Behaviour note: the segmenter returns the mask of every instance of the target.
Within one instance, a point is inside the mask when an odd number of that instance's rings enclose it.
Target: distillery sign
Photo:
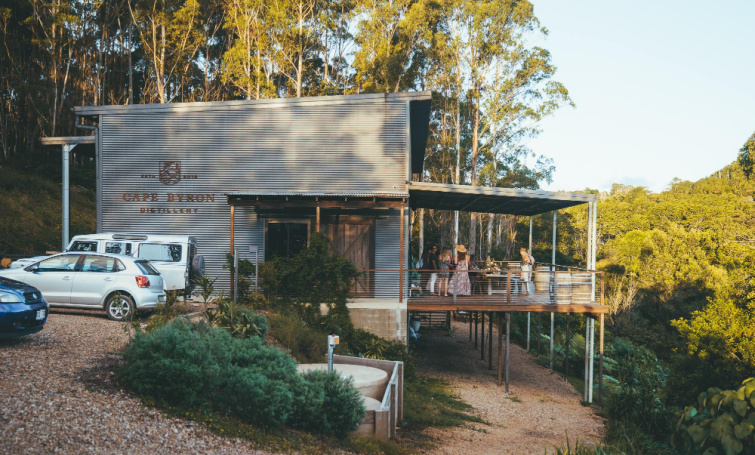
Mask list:
[[[172,192],[163,193],[153,192],[124,192],[121,199],[127,203],[140,204],[139,213],[162,214],[197,214],[199,209],[196,204],[211,203],[215,201],[215,195],[210,193],[194,193]],[[156,179],[165,186],[172,186],[184,180],[193,180],[199,177],[195,174],[182,173],[181,161],[158,161],[158,174],[143,173],[139,175],[143,179]]]

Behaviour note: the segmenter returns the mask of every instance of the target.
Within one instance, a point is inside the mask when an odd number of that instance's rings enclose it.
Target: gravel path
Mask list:
[[[192,422],[168,416],[143,406],[140,401],[117,387],[112,380],[113,365],[128,339],[122,324],[108,321],[102,312],[53,309],[44,331],[16,340],[0,340],[0,454],[47,453],[104,454],[109,453],[148,454],[200,453],[207,454],[238,454],[263,453],[251,449],[249,443],[239,439],[223,438]],[[463,428],[431,429],[426,432],[437,444],[431,453],[450,454],[543,454],[546,450],[564,444],[567,432],[572,442],[576,438],[589,443],[602,440],[603,422],[588,408],[580,405],[580,396],[558,375],[535,364],[530,354],[512,345],[511,393],[506,395],[496,382],[496,365],[491,372],[468,341],[467,325],[456,323],[452,337],[444,331],[426,331],[421,354],[423,373],[450,381],[461,398],[476,409],[476,413],[491,425],[471,424]]]
[[[450,381],[462,400],[477,409],[475,413],[491,425],[470,424],[462,428],[444,429],[430,429],[427,433],[438,443],[431,453],[446,454],[537,454],[552,453],[554,448],[565,446],[567,433],[573,446],[577,437],[582,443],[595,444],[601,441],[604,433],[604,421],[589,408],[581,405],[581,396],[558,374],[536,364],[532,355],[516,345],[511,344],[510,383],[510,394],[505,394],[505,386],[497,386],[497,331],[494,331],[494,349],[493,370],[488,370],[487,351],[484,363],[480,360],[480,351],[474,349],[474,342],[470,343],[468,325],[454,321],[452,335],[440,330],[428,330],[423,333],[423,342],[420,352],[423,374]],[[485,345],[487,350],[487,325]]]
[[[143,406],[139,400],[112,385],[110,364],[118,357],[112,354],[121,351],[128,339],[122,324],[107,320],[102,312],[52,310],[44,331],[15,340],[0,340],[0,454],[45,454],[49,453],[78,454],[179,454],[192,453],[215,454],[239,454],[262,453],[251,450],[248,443],[238,439],[222,438],[191,422],[167,416]]]

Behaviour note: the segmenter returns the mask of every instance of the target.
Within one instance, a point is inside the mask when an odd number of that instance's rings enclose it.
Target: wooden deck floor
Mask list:
[[[549,292],[530,292],[529,295],[516,293],[512,293],[510,301],[505,293],[497,293],[492,295],[484,294],[477,294],[469,296],[457,296],[455,303],[452,296],[446,297],[423,293],[422,297],[416,296],[410,297],[407,301],[407,310],[412,311],[473,311],[496,312],[539,312],[574,313],[594,315],[604,314],[608,312],[608,307],[597,303],[591,304],[556,304]]]

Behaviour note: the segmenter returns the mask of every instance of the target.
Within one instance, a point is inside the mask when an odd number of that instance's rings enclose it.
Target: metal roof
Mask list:
[[[281,106],[301,105],[306,106],[329,104],[361,104],[369,102],[416,102],[424,101],[428,103],[431,98],[431,91],[418,91],[381,94],[335,95],[328,96],[277,98],[254,100],[219,101],[207,102],[168,103],[148,104],[116,105],[77,106],[72,109],[78,115],[83,116],[129,114],[152,112],[182,112],[216,110],[229,110],[255,108],[273,108]]]
[[[493,213],[529,216],[569,207],[598,200],[594,194],[521,189],[445,184],[422,182],[411,182],[409,189],[409,201],[412,209],[425,208],[440,210],[457,210],[466,212]]]

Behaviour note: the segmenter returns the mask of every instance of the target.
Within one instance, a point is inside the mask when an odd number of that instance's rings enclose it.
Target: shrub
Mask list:
[[[675,414],[675,432],[672,438],[672,444],[679,449],[683,449],[690,454],[714,455],[718,454],[735,455],[741,453],[755,453],[755,378],[748,378],[738,390],[723,390],[716,388],[710,388],[698,396],[698,406],[690,406]]]
[[[298,315],[271,314],[267,316],[270,326],[270,335],[282,345],[287,347],[290,351],[290,355],[302,363],[316,363],[324,361],[327,351],[327,335],[313,328],[302,320]]]
[[[235,338],[247,338],[255,336],[264,338],[269,329],[266,318],[246,306],[234,304],[233,301],[222,295],[216,301],[217,307],[209,309],[204,312],[205,317],[209,323],[215,326],[226,330]]]
[[[184,319],[178,319],[151,333],[138,332],[123,354],[126,362],[119,370],[119,376],[133,391],[170,405],[216,409],[252,424],[273,427],[285,425],[341,436],[356,428],[364,413],[361,396],[346,380],[334,375],[298,375],[294,360],[275,348],[264,345],[260,337],[238,339],[231,337],[227,331],[212,327],[205,323],[193,324]]]
[[[341,318],[335,323],[349,330],[350,320],[341,316],[344,312],[348,315],[345,304],[353,282],[360,274],[356,267],[349,260],[335,254],[331,255],[329,241],[324,235],[314,233],[308,247],[292,258],[280,257],[266,263],[260,272],[262,286],[271,300],[281,299],[283,303],[292,305],[306,322],[314,323],[319,321],[321,304],[328,304],[330,312],[335,309],[334,317]],[[343,304],[342,308],[336,305]]]
[[[667,429],[668,413],[664,403],[663,394],[666,384],[667,375],[666,370],[652,353],[646,348],[635,346],[631,342],[616,338],[611,345],[612,364],[614,369],[613,374],[618,383],[618,388],[609,396],[607,410],[609,418],[616,421],[634,424],[648,433],[661,437],[667,437]]]
[[[354,388],[350,378],[344,385],[344,380],[336,373],[330,373],[323,371],[313,371],[303,375],[305,392],[299,394],[295,407],[297,418],[294,426],[311,431],[343,437],[349,432],[356,429],[365,413],[365,409],[362,398],[358,390]]]
[[[143,327],[146,332],[151,332],[166,325],[171,321],[176,318],[187,313],[186,308],[180,305],[176,305],[178,297],[176,292],[168,292],[166,296],[166,302],[163,304],[158,304],[152,314],[147,321],[146,326]],[[132,325],[136,331],[140,330],[142,327],[140,321],[137,319],[132,319]]]

